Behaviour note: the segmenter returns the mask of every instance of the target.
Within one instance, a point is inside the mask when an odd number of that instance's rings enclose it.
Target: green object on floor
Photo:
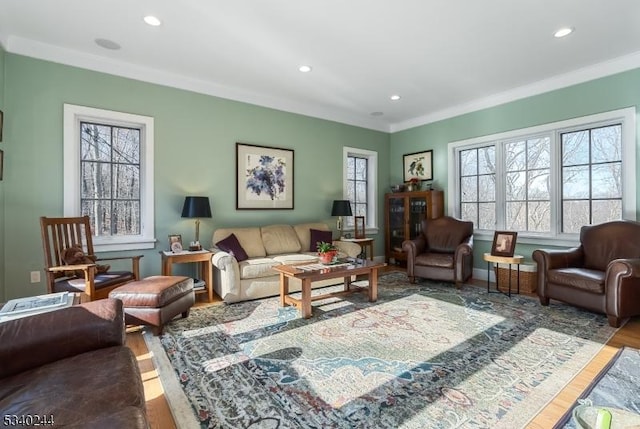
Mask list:
[[[583,429],[623,429],[640,428],[640,415],[630,411],[609,407],[603,407],[593,406],[590,400],[586,400],[578,406],[573,409],[573,418],[577,427]]]

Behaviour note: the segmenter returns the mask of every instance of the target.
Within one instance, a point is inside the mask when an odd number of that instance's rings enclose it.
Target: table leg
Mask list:
[[[301,311],[303,318],[307,319],[312,316],[311,299],[311,279],[302,279],[301,300]]]
[[[509,272],[509,281],[508,288],[509,286],[508,293],[508,297],[511,297],[512,279],[511,274],[511,269],[512,265],[513,264],[509,263],[509,269],[508,274]]]
[[[283,307],[286,305],[285,298],[285,296],[289,294],[288,276],[287,278],[284,273],[280,273],[280,306]]]
[[[369,273],[369,289],[368,287],[369,301],[373,302],[377,301],[377,289],[378,273],[377,268],[373,268]]]
[[[490,262],[487,262],[487,293],[490,293]],[[496,279],[496,286],[497,284],[497,277]]]
[[[168,258],[166,258],[163,262],[162,275],[165,276],[171,276],[172,274],[172,263],[170,259]]]
[[[203,273],[202,274],[208,293],[208,302],[213,302],[213,282],[212,263],[209,259],[208,261],[202,263],[202,269]]]
[[[344,278],[344,291],[348,291],[350,290],[351,280],[351,276],[347,276],[345,277]]]

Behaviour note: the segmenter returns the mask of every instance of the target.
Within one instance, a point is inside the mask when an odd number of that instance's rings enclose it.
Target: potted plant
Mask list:
[[[319,258],[322,263],[327,264],[331,263],[334,259],[338,252],[335,246],[331,243],[323,242],[317,242],[317,250]]]

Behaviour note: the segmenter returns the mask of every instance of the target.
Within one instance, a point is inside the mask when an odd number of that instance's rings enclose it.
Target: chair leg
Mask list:
[[[190,308],[187,309],[187,310],[182,313],[182,318],[187,318],[189,316],[190,312]]]
[[[550,301],[551,300],[547,297],[539,296],[539,299],[542,306],[548,306]]]
[[[617,328],[620,327],[621,322],[621,318],[611,315],[607,315],[608,321],[610,326],[613,327]]]
[[[456,289],[462,289],[462,282],[456,281],[455,284]]]
[[[409,280],[411,284],[414,284],[415,282],[415,276],[409,276]]]
[[[162,323],[160,326],[153,328],[153,332],[155,336],[159,336],[163,334],[163,330],[164,326]]]

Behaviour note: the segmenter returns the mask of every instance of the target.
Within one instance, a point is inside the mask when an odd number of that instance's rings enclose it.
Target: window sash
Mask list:
[[[505,213],[507,207],[505,183],[504,144],[516,141],[524,141],[548,136],[551,150],[549,155],[550,173],[549,207],[550,217],[548,231],[531,230],[519,233],[519,242],[559,244],[574,244],[578,237],[578,233],[562,233],[562,207],[561,146],[561,135],[565,133],[620,124],[622,131],[622,143],[621,179],[623,184],[621,200],[621,207],[622,218],[636,220],[635,143],[635,108],[628,108],[549,124],[451,143],[449,145],[449,164],[455,167],[449,170],[449,193],[453,197],[449,199],[449,212],[460,217],[466,204],[461,197],[461,177],[470,177],[474,175],[463,175],[463,168],[460,164],[460,153],[462,152],[489,146],[495,147],[497,160],[496,165],[496,192],[495,223],[493,228],[478,228],[478,223],[474,222],[478,238],[488,238],[497,229],[508,229]],[[528,198],[528,203],[534,203],[536,199]]]
[[[154,215],[154,179],[153,175],[154,143],[154,123],[153,118],[144,116],[68,104],[64,104],[64,111],[64,216],[81,216],[81,164],[81,122],[97,123],[120,128],[134,128],[140,130],[140,151],[138,159],[140,167],[139,187],[140,221],[139,234],[123,235],[96,235],[94,239],[94,247],[96,251],[112,251],[155,248]]]

